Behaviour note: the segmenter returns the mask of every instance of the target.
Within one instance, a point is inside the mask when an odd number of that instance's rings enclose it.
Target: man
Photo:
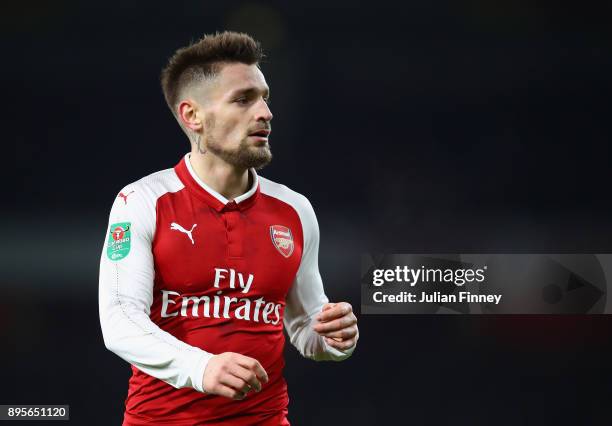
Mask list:
[[[174,168],[157,172],[123,188],[112,207],[100,271],[100,319],[106,347],[133,365],[123,425],[167,424],[186,425],[287,425],[287,386],[282,376],[284,336],[283,323],[293,345],[306,357],[318,360],[343,360],[352,354],[358,338],[357,320],[349,303],[327,303],[318,269],[319,232],[314,211],[306,198],[284,186],[258,176],[255,170],[264,167],[272,158],[268,139],[271,131],[268,86],[257,64],[263,56],[259,44],[245,34],[227,32],[210,36],[177,51],[161,74],[165,100],[191,143],[191,151]]]

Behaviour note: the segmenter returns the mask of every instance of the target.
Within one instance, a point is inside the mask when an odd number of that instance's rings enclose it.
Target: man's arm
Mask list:
[[[100,264],[99,291],[99,309],[102,332],[106,347],[113,352],[145,373],[162,380],[177,388],[190,387],[202,392],[202,379],[205,368],[212,355],[198,348],[186,344],[158,327],[149,317],[153,296],[154,264],[151,246],[155,228],[155,195],[143,185],[133,184],[120,191],[125,197],[117,197],[112,207]],[[129,228],[122,236],[118,227]],[[123,248],[117,251],[116,244],[121,244]]]
[[[287,297],[284,315],[284,323],[291,342],[300,352],[304,356],[318,361],[323,360],[330,360],[339,361],[348,358],[354,351],[358,337],[357,320],[353,314],[349,303],[330,304],[328,299],[324,292],[323,285],[318,266],[319,230],[314,210],[306,198],[300,197],[300,203],[298,212],[302,223],[304,244],[301,262],[296,277]]]
[[[100,266],[99,295],[99,312],[104,341],[107,348],[140,370],[177,388],[189,387],[201,392],[207,392],[241,400],[249,389],[259,390],[261,386],[257,377],[267,382],[267,376],[257,361],[239,354],[225,353],[216,356],[201,349],[187,344],[159,328],[149,317],[153,298],[154,262],[151,246],[155,230],[155,194],[143,184],[133,184],[120,191],[124,196],[116,199],[111,210]]]

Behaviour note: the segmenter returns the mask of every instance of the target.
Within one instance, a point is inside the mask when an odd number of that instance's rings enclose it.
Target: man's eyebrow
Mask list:
[[[270,95],[269,89],[267,88],[263,90],[260,90],[254,87],[247,87],[249,88],[238,89],[232,92],[231,93],[231,97],[234,97],[240,95],[252,95],[260,93],[262,93],[264,97],[269,97]]]

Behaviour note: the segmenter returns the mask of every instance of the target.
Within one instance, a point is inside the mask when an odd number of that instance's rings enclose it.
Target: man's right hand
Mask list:
[[[236,353],[226,352],[214,356],[209,360],[204,372],[203,381],[203,388],[206,393],[218,395],[230,398],[236,400],[244,399],[250,390],[260,391],[263,383],[268,383],[268,376],[266,372],[258,361],[252,358]]]

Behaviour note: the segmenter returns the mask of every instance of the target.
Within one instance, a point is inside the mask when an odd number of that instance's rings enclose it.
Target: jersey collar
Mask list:
[[[249,169],[253,182],[251,188],[243,194],[237,197],[232,202],[209,186],[199,178],[193,169],[190,162],[190,153],[187,153],[175,167],[175,170],[179,178],[187,188],[191,190],[201,199],[218,211],[238,209],[243,210],[251,206],[255,201],[259,193],[259,181],[257,173],[253,168]]]

